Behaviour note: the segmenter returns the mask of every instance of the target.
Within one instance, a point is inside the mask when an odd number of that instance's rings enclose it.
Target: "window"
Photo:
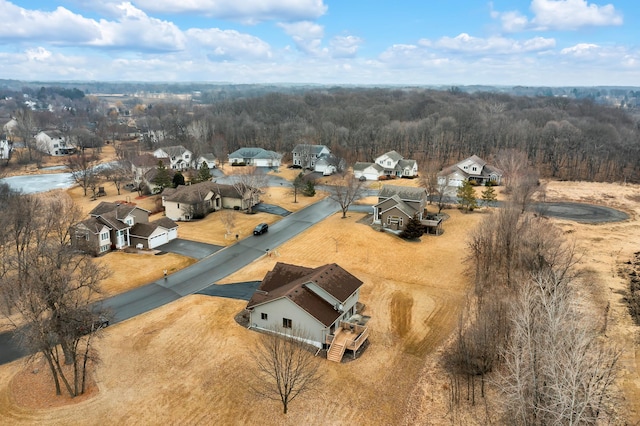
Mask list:
[[[261,313],[261,320],[266,320],[264,321],[268,320],[268,314],[266,313]]]
[[[133,220],[132,218],[128,218],[127,217],[126,222],[129,226],[133,226]]]
[[[392,215],[388,216],[387,217],[387,224],[389,225],[394,224],[398,224],[399,226],[403,226],[403,217],[395,216],[390,216]]]
[[[291,319],[283,318],[283,328],[292,328],[292,321]]]
[[[105,246],[100,246],[100,251],[101,253],[107,251],[109,249],[109,245],[103,245]]]
[[[477,171],[477,167],[474,166],[472,169],[473,171]]]
[[[109,239],[109,234],[108,232],[104,232],[100,234],[100,237],[101,241],[105,241]]]
[[[387,165],[390,166],[391,165],[391,161],[389,160],[387,160]]]

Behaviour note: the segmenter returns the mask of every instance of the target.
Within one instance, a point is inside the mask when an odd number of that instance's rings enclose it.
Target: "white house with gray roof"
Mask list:
[[[437,176],[439,185],[443,186],[458,187],[462,186],[464,181],[475,181],[475,183],[480,185],[484,184],[488,181],[492,182],[497,185],[500,185],[503,172],[499,169],[486,163],[483,159],[475,155],[473,155],[461,161],[440,171]]]
[[[378,180],[382,176],[388,176],[410,178],[418,177],[418,169],[417,162],[413,160],[404,159],[400,154],[393,150],[383,154],[375,159],[374,163],[359,162],[354,165],[354,176],[359,179],[374,180]]]
[[[282,155],[276,152],[255,147],[243,147],[229,154],[228,158],[231,165],[244,163],[242,164],[258,167],[280,167]]]
[[[324,145],[304,144],[298,144],[292,151],[292,165],[306,169],[311,169],[315,171],[323,172],[326,170],[316,170],[316,163],[319,158],[331,154],[329,148]]]
[[[176,146],[171,146],[159,148],[153,152],[153,156],[163,161],[166,166],[174,170],[186,170],[193,167],[193,153],[181,145]]]

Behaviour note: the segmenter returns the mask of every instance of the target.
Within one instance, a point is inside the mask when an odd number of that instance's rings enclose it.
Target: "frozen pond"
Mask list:
[[[8,184],[11,189],[19,191],[26,194],[43,192],[55,189],[66,189],[71,187],[74,183],[71,173],[55,173],[51,174],[28,175],[20,176],[16,176],[0,179],[0,181]]]

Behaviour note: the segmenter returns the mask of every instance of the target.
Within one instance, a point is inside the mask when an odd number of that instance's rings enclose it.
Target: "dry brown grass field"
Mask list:
[[[440,237],[424,236],[421,242],[406,242],[358,222],[365,215],[352,213],[345,220],[336,214],[276,249],[273,257],[263,257],[225,280],[222,284],[247,280],[259,280],[279,261],[312,267],[335,261],[362,280],[361,301],[365,304],[371,330],[370,345],[358,360],[336,365],[319,358],[323,380],[320,391],[293,401],[286,417],[278,403],[257,398],[250,390],[252,362],[248,352],[257,339],[257,334],[238,325],[233,317],[244,308],[246,302],[203,296],[190,296],[107,329],[98,345],[103,362],[92,370],[97,387],[87,398],[58,406],[50,406],[51,397],[43,397],[34,386],[31,392],[19,392],[15,389],[27,373],[47,382],[46,370],[20,360],[0,367],[0,424],[243,424],[260,422],[267,425],[416,424],[486,424],[483,403],[454,419],[448,405],[448,381],[438,360],[455,327],[469,287],[464,260],[468,232],[486,216],[482,211],[466,214],[447,209],[450,218],[444,224],[445,233]],[[584,253],[580,267],[586,270],[591,280],[583,291],[594,307],[594,315],[600,315],[608,300],[611,305],[607,337],[623,349],[618,387],[622,417],[629,424],[640,422],[640,413],[633,403],[640,399],[639,355],[636,330],[621,299],[627,283],[616,273],[619,264],[629,259],[640,241],[640,187],[611,184],[549,182],[546,199],[581,201],[607,205],[627,211],[632,218],[623,223],[592,225],[548,219],[562,228]],[[223,232],[220,220],[211,219],[210,232]],[[397,180],[388,183],[412,183],[416,181]],[[252,214],[252,225],[262,220]],[[99,259],[107,263],[110,255]]]

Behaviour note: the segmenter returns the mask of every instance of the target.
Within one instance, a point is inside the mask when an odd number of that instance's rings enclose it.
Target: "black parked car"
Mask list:
[[[254,235],[260,235],[268,231],[268,224],[264,223],[259,223],[261,224],[257,225],[253,232]]]

